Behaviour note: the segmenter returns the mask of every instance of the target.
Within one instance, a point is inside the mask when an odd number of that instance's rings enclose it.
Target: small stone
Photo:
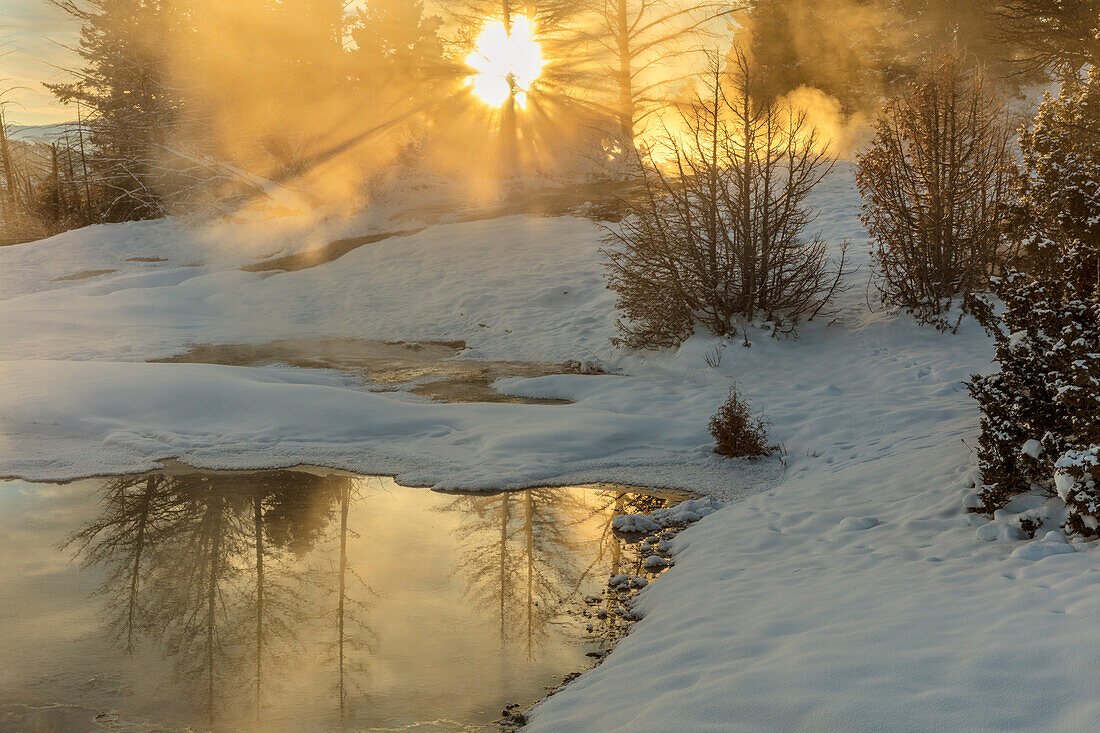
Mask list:
[[[670,562],[666,559],[658,555],[651,555],[645,559],[644,565],[646,569],[653,570],[663,569],[669,566]]]

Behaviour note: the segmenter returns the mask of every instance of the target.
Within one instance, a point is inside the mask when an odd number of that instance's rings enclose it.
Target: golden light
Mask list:
[[[512,20],[510,31],[501,20],[486,25],[478,37],[473,51],[465,61],[476,73],[467,80],[476,95],[485,103],[491,106],[500,106],[513,96],[521,107],[525,104],[527,92],[539,77],[544,62],[540,45],[534,36],[531,22],[526,16],[519,16]]]

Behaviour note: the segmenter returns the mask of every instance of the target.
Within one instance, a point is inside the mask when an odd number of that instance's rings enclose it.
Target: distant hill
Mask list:
[[[27,142],[36,142],[51,143],[60,138],[64,137],[66,130],[72,127],[76,123],[70,122],[43,125],[8,125],[8,131],[11,139]]]

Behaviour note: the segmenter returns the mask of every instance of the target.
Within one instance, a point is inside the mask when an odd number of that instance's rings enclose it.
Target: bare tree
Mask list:
[[[67,132],[48,141],[34,138],[24,139],[12,135],[5,116],[8,103],[0,90],[0,245],[33,240],[90,223],[89,217],[91,192],[85,175],[82,182],[73,159],[78,153],[74,149]]]
[[[761,87],[757,68],[743,51],[735,47],[726,70],[713,58],[706,91],[680,110],[682,134],[667,130],[659,141],[639,152],[645,195],[621,224],[608,230],[606,250],[608,283],[619,295],[621,345],[652,348],[678,345],[699,325],[719,336],[733,336],[740,319],[749,322],[761,317],[774,324],[777,333],[792,333],[801,318],[814,318],[844,284],[847,243],[842,247],[839,262],[831,265],[826,241],[806,233],[817,214],[806,204],[810,192],[830,170],[834,161],[816,130],[807,123],[805,113],[783,104]]]
[[[864,199],[862,219],[871,237],[872,252],[878,271],[882,303],[901,306],[929,322],[946,327],[942,317],[954,300],[984,288],[1001,263],[1010,255],[1004,245],[1012,214],[1010,204],[1016,172],[1009,148],[1011,129],[1001,99],[986,90],[982,73],[952,52],[942,52],[931,58],[907,93],[889,100],[880,115],[871,147],[860,157],[857,181]]]
[[[669,87],[695,76],[690,69],[678,74],[667,71],[670,63],[689,54],[700,52],[700,38],[713,35],[709,28],[714,21],[746,8],[748,4],[716,1],[690,2],[679,0],[603,0],[597,11],[600,28],[596,37],[613,59],[611,72],[617,97],[613,107],[624,144],[631,144],[644,121],[665,103]],[[667,66],[663,73],[651,74],[652,70],[661,65]]]

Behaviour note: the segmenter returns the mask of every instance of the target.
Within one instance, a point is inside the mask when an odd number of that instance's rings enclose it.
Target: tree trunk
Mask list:
[[[627,12],[627,0],[617,0],[617,6],[615,38],[618,49],[619,68],[616,75],[619,97],[619,106],[618,113],[621,132],[624,144],[632,146],[635,134],[634,125],[635,112],[633,95],[632,62],[630,47],[630,28]]]

